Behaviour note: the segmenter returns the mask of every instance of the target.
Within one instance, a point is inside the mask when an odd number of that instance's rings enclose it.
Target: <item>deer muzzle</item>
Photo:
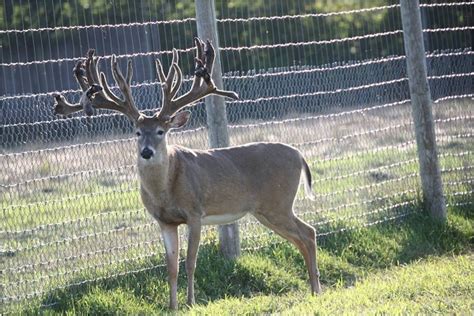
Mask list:
[[[148,147],[145,147],[140,153],[140,154],[142,158],[147,160],[149,159],[154,155],[154,151]]]

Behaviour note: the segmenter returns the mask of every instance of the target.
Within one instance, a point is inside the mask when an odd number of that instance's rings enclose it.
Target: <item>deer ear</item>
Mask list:
[[[169,123],[168,123],[170,128],[178,128],[184,126],[187,122],[190,116],[191,112],[189,111],[181,111],[170,118]]]

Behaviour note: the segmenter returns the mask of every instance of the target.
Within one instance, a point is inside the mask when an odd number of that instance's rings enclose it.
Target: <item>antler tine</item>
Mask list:
[[[108,97],[114,101],[114,102],[119,104],[119,103],[123,101],[118,97],[111,91],[109,86],[107,82],[105,74],[102,71],[100,74],[100,81],[102,88],[103,86],[104,91],[107,96]]]
[[[130,58],[127,63],[127,68],[126,83],[130,86],[131,86],[131,82],[133,74],[133,68],[132,61]]]
[[[161,84],[164,84],[166,82],[166,78],[164,73],[162,65],[159,59],[156,59],[155,62],[156,70]]]
[[[55,95],[55,114],[68,115],[83,109],[92,111],[92,107],[102,109],[107,109],[117,111],[127,115],[132,121],[136,121],[140,118],[140,113],[134,104],[130,86],[132,78],[133,69],[131,61],[128,61],[126,79],[119,69],[115,54],[111,57],[112,74],[123,95],[123,100],[114,94],[107,83],[104,72],[99,72],[99,64],[100,58],[94,56],[96,50],[89,49],[85,63],[80,62],[75,65],[74,74],[83,92],[79,104],[71,104],[61,95]]]
[[[172,55],[173,54],[172,60],[172,64],[168,72],[168,74],[166,78],[166,87],[168,91],[171,91],[172,87],[173,79],[174,81],[176,71],[176,67],[174,67],[174,65],[178,65],[178,54],[176,49],[173,49]]]
[[[215,50],[209,39],[206,42],[206,44],[200,39],[196,37],[195,40],[197,51],[195,59],[196,65],[196,69],[197,71],[201,70],[202,71],[205,69],[209,75],[207,78],[203,77],[207,82],[212,74],[214,64],[215,56]]]
[[[198,37],[194,37],[194,40],[197,51],[196,49],[196,58],[203,60],[202,59],[203,55],[204,57],[203,51],[204,53],[204,44],[202,40]]]
[[[214,94],[234,99],[238,99],[238,95],[234,92],[221,90],[217,89],[211,77],[211,73],[215,57],[215,51],[210,42],[211,41],[207,41],[206,50],[205,45],[197,36],[194,40],[196,47],[196,53],[195,62],[196,68],[194,74],[194,78],[191,90],[178,98],[174,98],[175,93],[178,91],[182,75],[179,67],[177,64],[173,64],[167,78],[167,83],[172,82],[171,73],[177,73],[177,82],[173,87],[171,91],[172,96],[169,98],[168,90],[164,92],[163,103],[161,111],[156,116],[164,118],[172,115],[184,107],[190,106],[195,102],[210,94]],[[162,72],[161,64],[158,61],[157,65],[158,73]],[[164,74],[162,73],[159,78],[163,84],[163,81]],[[167,84],[168,88],[169,90],[169,84]]]
[[[76,65],[73,70],[74,75],[76,79],[82,90],[82,91],[86,91],[88,89],[88,85],[87,84],[86,79],[84,76],[85,72],[83,63],[81,62],[83,61],[80,61],[76,63]]]
[[[182,73],[179,66],[178,61],[179,63],[179,57],[177,49],[173,49],[172,65],[171,66],[169,70],[168,75],[166,79],[166,84],[167,92],[169,92],[168,96],[170,100],[174,98],[180,87],[182,82]]]
[[[53,111],[55,115],[69,115],[82,110],[83,108],[81,104],[72,104],[67,101],[63,96],[59,94],[58,94],[53,95],[53,96],[55,100],[54,109]]]
[[[171,64],[173,65],[171,66],[175,68],[176,76],[176,81],[173,86],[170,95],[170,97],[173,98],[179,90],[181,86],[182,82],[182,72],[178,64]]]
[[[173,49],[172,55],[173,54],[171,67],[170,67],[165,78],[165,76],[161,62],[157,58],[156,63],[156,67],[159,78],[162,85],[163,101],[161,111],[155,115],[163,114],[162,115],[174,113],[173,104],[172,100],[179,90],[182,82],[182,73],[178,64],[179,58],[177,50]]]
[[[93,84],[99,84],[98,68],[98,64],[99,58],[95,56],[95,50],[93,49],[89,49],[87,56],[88,54],[88,56],[85,63],[86,72],[86,76],[88,81],[89,86]]]
[[[66,115],[76,112],[83,108],[89,115],[93,113],[92,107],[118,111],[125,114],[133,121],[138,121],[141,115],[134,103],[131,88],[133,69],[132,62],[128,60],[126,77],[124,77],[118,65],[117,59],[114,54],[111,59],[112,76],[122,92],[123,100],[114,94],[107,83],[105,74],[98,69],[100,58],[95,56],[95,50],[89,49],[85,63],[78,62],[74,69],[74,74],[83,92],[80,104],[72,104],[68,102],[60,95],[55,96],[55,113]],[[215,57],[215,51],[209,40],[204,44],[197,36],[194,40],[196,47],[196,66],[193,83],[190,91],[179,97],[175,97],[180,88],[182,81],[182,73],[178,63],[178,52],[174,48],[172,64],[166,76],[160,61],[156,59],[156,68],[163,92],[162,109],[156,115],[160,117],[169,117],[184,107],[188,106],[210,94],[214,94],[235,99],[239,96],[234,92],[217,89],[211,77],[212,70]]]
[[[204,52],[205,67],[207,71],[207,75],[204,75],[203,77],[207,84],[214,86],[211,76],[212,76],[215,58],[215,50],[212,44],[208,38],[206,41],[206,48]],[[234,99],[239,99],[238,94],[232,91],[221,90],[216,88],[212,93],[218,95],[229,98]],[[201,47],[204,47],[204,44],[201,40]]]
[[[194,41],[196,49],[195,66],[196,71],[204,67],[204,63],[206,61],[202,59],[203,57],[204,44],[203,43],[198,37],[194,37]],[[194,76],[192,87],[192,90],[201,85],[202,77],[200,76]]]
[[[111,61],[112,71],[113,76],[116,83],[119,87],[121,91],[124,98],[119,104],[123,107],[125,111],[124,113],[128,115],[132,120],[138,120],[140,114],[138,110],[135,106],[130,86],[124,77],[121,71],[119,66],[115,55],[112,55]],[[131,74],[133,70],[132,64],[129,60],[128,65],[127,74],[127,78],[131,79]]]
[[[96,74],[96,64],[94,63],[94,59],[95,49],[89,49],[87,53],[87,57],[85,63],[79,61],[76,65],[73,70],[74,75],[83,92],[82,100],[87,92],[98,82],[94,78],[94,74]],[[62,95],[55,94],[54,114],[65,115],[69,115],[84,109],[86,110],[81,102],[76,104],[69,103]],[[90,104],[88,109],[90,110]]]
[[[213,68],[214,64],[215,56],[215,52],[214,48],[209,39],[206,42],[205,58],[205,62],[208,73],[212,75]]]
[[[91,48],[88,52],[88,57],[86,61],[86,75],[88,76],[89,86],[95,85],[99,85],[103,88],[103,92],[96,95],[97,101],[99,101],[94,103],[105,102],[107,98],[111,99],[115,103],[121,104],[122,100],[118,97],[111,91],[106,79],[104,72],[99,72],[99,63],[101,58],[95,56],[95,50]],[[132,71],[129,69],[127,72],[127,76],[131,75],[130,76],[130,81]],[[113,55],[112,59],[116,57]]]

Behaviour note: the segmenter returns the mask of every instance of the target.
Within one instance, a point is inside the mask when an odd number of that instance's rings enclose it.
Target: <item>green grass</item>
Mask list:
[[[351,288],[337,287],[327,289],[323,296],[313,297],[303,292],[295,292],[279,296],[271,295],[261,295],[251,298],[230,298],[211,303],[206,306],[199,306],[190,310],[190,314],[217,314],[221,315],[275,313],[281,313],[287,315],[301,315],[314,314],[329,315],[352,314],[431,314],[440,313],[449,314],[453,313],[466,314],[472,313],[473,304],[472,293],[474,289],[474,279],[472,273],[474,266],[474,255],[463,255],[455,257],[428,258],[408,266],[400,266],[376,273],[361,281]]]
[[[449,219],[446,224],[435,222],[421,212],[417,212],[399,222],[389,222],[379,225],[333,234],[320,238],[319,262],[324,293],[318,297],[310,297],[303,259],[294,247],[272,235],[261,238],[262,248],[256,251],[245,252],[237,261],[227,260],[221,257],[215,245],[205,244],[200,250],[196,275],[196,292],[197,306],[189,308],[184,305],[186,281],[183,264],[179,276],[179,297],[181,312],[201,314],[238,314],[271,313],[297,314],[384,313],[469,313],[473,303],[472,294],[474,287],[473,260],[474,214],[469,207],[450,208]],[[29,305],[20,306],[28,314],[42,313],[49,314],[156,314],[167,312],[168,294],[165,267],[156,268],[48,293],[42,301],[31,301]],[[136,263],[136,269],[162,263],[162,258],[155,257],[145,262]],[[45,308],[38,307],[51,302],[58,304]],[[89,276],[83,275],[78,281]]]
[[[0,230],[7,236],[0,248],[0,263],[5,269],[0,278],[5,296],[13,298],[7,307],[31,312],[66,313],[155,313],[166,310],[168,296],[162,246],[157,225],[142,208],[135,171],[130,167],[135,155],[132,142],[72,148],[40,154],[16,156],[5,164],[11,168],[0,175],[8,183],[23,183],[6,190],[0,190],[0,207],[2,211]],[[295,209],[298,215],[315,226],[321,234],[352,228],[350,231],[320,237],[320,256],[322,280],[328,292],[354,287],[378,274],[397,270],[400,265],[409,265],[423,258],[468,253],[471,246],[468,236],[472,236],[472,218],[469,214],[473,201],[472,167],[474,144],[469,138],[457,137],[469,132],[469,124],[438,124],[440,162],[448,203],[459,208],[451,210],[449,225],[440,226],[421,215],[419,175],[415,144],[398,146],[414,137],[407,129],[347,138],[342,141],[319,143],[299,146],[311,166],[317,203],[303,199],[303,190],[299,191]],[[285,311],[307,297],[306,270],[301,256],[296,249],[249,218],[240,220],[244,256],[235,262],[222,259],[216,249],[217,238],[215,228],[203,232],[203,244],[199,256],[196,283],[198,311],[210,305],[270,298],[275,309],[262,306],[263,310]],[[359,114],[328,121],[315,120],[247,128],[230,129],[234,144],[255,140],[278,140],[299,144],[319,138],[336,138],[405,122],[409,116],[408,108],[393,108],[393,118],[384,110],[358,121]],[[452,103],[437,109],[441,118],[470,113],[471,102],[464,104]],[[206,147],[205,129],[192,136],[183,134],[177,142],[195,148]],[[386,220],[406,213],[417,213],[400,221],[358,229],[361,225]],[[185,278],[183,273],[180,279],[180,302],[185,302]],[[124,154],[112,161],[106,153],[119,151]],[[56,302],[55,306],[43,309],[37,306]],[[102,277],[106,278],[98,282],[84,282]],[[40,297],[29,298],[33,292],[39,293]]]

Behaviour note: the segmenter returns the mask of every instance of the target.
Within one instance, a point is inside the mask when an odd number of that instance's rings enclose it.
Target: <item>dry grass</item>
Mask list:
[[[100,270],[120,261],[128,262],[162,252],[158,228],[142,208],[138,192],[138,184],[135,167],[135,141],[132,136],[119,139],[84,139],[82,144],[70,143],[52,144],[45,150],[22,148],[22,153],[0,156],[0,181],[7,186],[2,188],[0,204],[2,208],[1,233],[6,235],[1,261],[7,272],[1,275],[6,296],[22,295],[66,284],[81,272]],[[314,188],[319,200],[315,204],[299,198],[295,206],[300,215],[323,231],[336,228],[320,222],[352,218],[356,222],[368,222],[402,213],[404,209],[397,204],[416,201],[418,186],[416,152],[409,104],[363,111],[354,111],[340,115],[288,119],[283,122],[253,122],[228,129],[232,145],[258,141],[279,141],[292,144],[301,150],[310,163],[315,183]],[[446,169],[444,179],[452,184],[446,189],[448,194],[472,191],[472,156],[474,147],[471,134],[474,127],[472,99],[435,105],[435,118],[439,120],[436,131],[439,140],[442,166]],[[207,147],[207,130],[193,130],[170,134],[170,142],[197,149]],[[247,217],[242,223],[245,231],[243,245],[249,248],[258,247],[254,240],[268,231]],[[213,242],[215,233],[210,229],[203,238]]]
[[[303,118],[288,119],[278,122],[248,122],[242,125],[231,126],[229,130],[232,145],[261,141],[290,143],[298,147],[314,144],[311,149],[311,156],[319,158],[336,157],[357,151],[371,149],[413,140],[414,138],[410,106],[407,104],[367,111],[351,111],[343,115],[314,116]],[[136,153],[134,136],[130,135],[113,139],[107,138],[84,139],[80,141],[54,144],[48,149],[37,149],[21,148],[19,154],[2,155],[0,163],[2,167],[0,178],[2,183],[9,185],[39,178],[61,176],[94,170],[115,170],[135,164]],[[201,129],[171,133],[169,142],[196,149],[204,149],[208,146],[206,129]],[[444,120],[462,116],[467,117],[473,114],[471,99],[454,102],[444,103],[435,106],[435,118]],[[458,124],[451,122],[438,122],[437,133],[441,138],[460,133],[466,133],[473,130],[474,124],[472,120],[466,119]],[[123,181],[130,180],[126,177]]]

